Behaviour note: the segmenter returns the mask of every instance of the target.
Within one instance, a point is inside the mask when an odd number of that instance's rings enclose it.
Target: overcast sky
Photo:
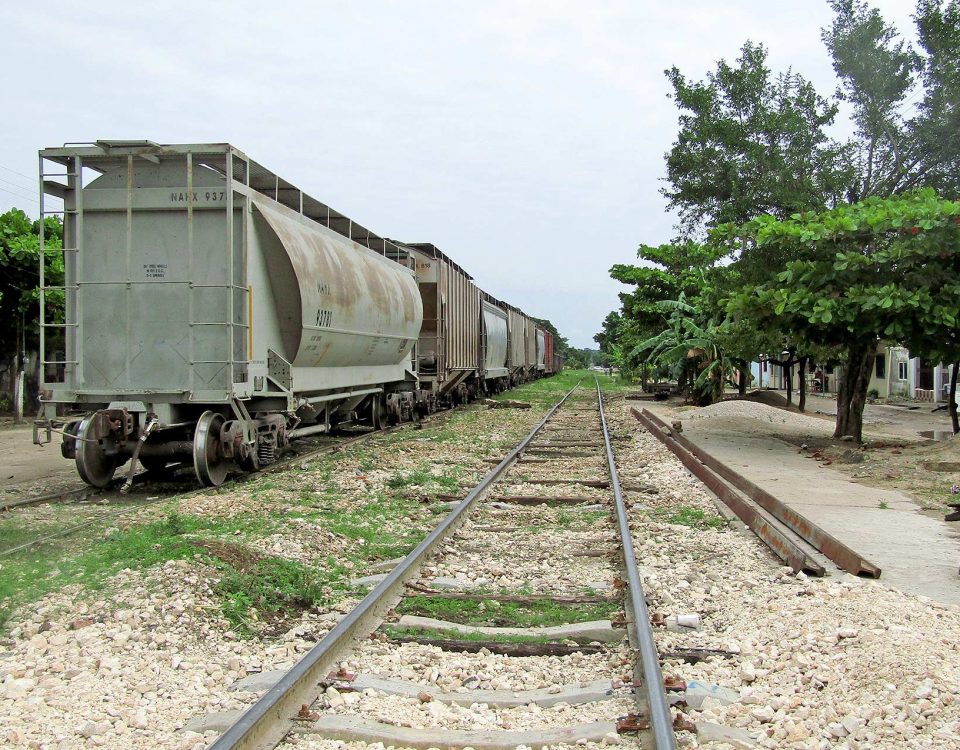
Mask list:
[[[605,314],[618,306],[619,285],[606,274],[612,263],[634,262],[637,244],[669,241],[675,224],[662,199],[663,156],[676,136],[677,115],[662,71],[675,64],[689,77],[700,78],[722,57],[733,61],[746,38],[766,44],[774,71],[792,66],[828,94],[837,85],[819,34],[831,17],[824,0],[532,1],[200,2],[45,2],[5,4],[0,66],[5,73],[3,138],[0,142],[0,211],[15,205],[36,216],[36,152],[40,147],[100,139],[147,139],[162,143],[229,142],[309,193],[383,236],[436,244],[472,274],[482,288],[538,317],[550,318],[575,346],[591,346]],[[873,0],[888,20],[912,34],[911,1]]]

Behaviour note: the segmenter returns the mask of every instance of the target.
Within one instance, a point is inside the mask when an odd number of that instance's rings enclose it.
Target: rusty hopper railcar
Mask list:
[[[548,375],[557,372],[554,360],[554,339],[552,334],[547,330],[543,328],[544,340],[544,346],[542,359],[543,361],[543,372]]]
[[[506,312],[501,303],[478,288],[471,275],[430,243],[411,243],[399,245],[413,257],[424,313],[423,323],[416,349],[417,373],[424,400],[417,402],[422,414],[439,406],[465,403],[481,394],[502,390],[507,382],[508,371],[506,365],[507,333]]]
[[[62,288],[41,285],[41,305],[54,292],[65,297],[66,321],[58,322],[44,311],[41,345],[44,374],[58,372],[61,377],[44,378],[42,416],[34,441],[46,442],[63,426],[63,454],[75,460],[82,479],[93,485],[105,487],[128,459],[158,471],[171,462],[192,462],[199,480],[208,486],[222,483],[231,462],[251,470],[267,463],[292,436],[327,430],[339,421],[358,420],[379,426],[385,415],[398,419],[411,413],[417,396],[411,355],[424,314],[409,253],[309,196],[230,145],[159,145],[144,141],[100,141],[94,144],[41,150],[42,215],[63,215],[66,280]],[[60,422],[57,405],[79,405],[87,414],[80,420]],[[477,351],[451,351],[475,366]],[[50,195],[64,201],[62,210],[50,209]],[[479,295],[472,303],[479,319]],[[48,357],[47,349],[66,352]]]

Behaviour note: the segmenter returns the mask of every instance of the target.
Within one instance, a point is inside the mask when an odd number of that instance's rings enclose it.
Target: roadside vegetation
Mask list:
[[[658,246],[640,244],[638,265],[617,264],[610,276],[632,287],[596,337],[602,351],[625,375],[674,379],[693,402],[704,406],[720,399],[728,383],[746,392],[751,362],[764,355],[788,377],[799,370],[799,408],[805,409],[804,375],[814,366],[842,366],[834,437],[862,438],[862,415],[878,344],[900,345],[933,362],[960,363],[956,300],[960,292],[960,142],[955,136],[960,122],[960,0],[916,0],[917,44],[911,44],[864,0],[831,0],[834,21],[821,32],[838,80],[837,92],[824,95],[797,71],[772,72],[765,47],[746,40],[736,62],[721,61],[703,80],[691,80],[675,67],[666,72],[680,114],[677,139],[666,158],[666,185],[662,192],[680,219],[675,240]],[[830,136],[844,102],[853,134],[844,140]],[[956,376],[949,396],[955,434],[960,429],[955,403]]]

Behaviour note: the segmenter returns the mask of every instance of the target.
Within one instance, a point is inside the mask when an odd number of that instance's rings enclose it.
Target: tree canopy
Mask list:
[[[821,32],[839,81],[836,93],[824,97],[796,71],[771,72],[765,47],[746,41],[735,64],[721,60],[701,81],[690,80],[675,67],[665,71],[680,111],[678,136],[666,158],[666,199],[679,216],[678,235],[671,244],[638,247],[639,265],[618,264],[611,269],[612,277],[634,287],[620,295],[622,310],[609,316],[596,340],[626,363],[642,349],[649,361],[673,358],[678,366],[700,357],[699,370],[737,361],[741,367],[759,355],[784,349],[803,364],[810,355],[842,360],[845,372],[838,400],[837,434],[860,438],[863,404],[870,373],[865,365],[881,340],[905,345],[918,354],[937,359],[957,359],[956,304],[958,289],[956,202],[960,185],[960,0],[918,0],[915,15],[919,43],[916,50],[864,0],[831,0],[834,21]],[[855,133],[843,142],[828,136],[842,102],[848,102]],[[684,347],[679,333],[705,345]]]

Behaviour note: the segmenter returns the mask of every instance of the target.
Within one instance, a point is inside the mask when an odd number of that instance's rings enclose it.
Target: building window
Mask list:
[[[898,380],[904,381],[908,379],[907,367],[908,363],[904,361],[900,361],[898,364]]]
[[[875,358],[875,373],[877,378],[885,378],[885,369],[886,359],[885,354],[877,354]]]

